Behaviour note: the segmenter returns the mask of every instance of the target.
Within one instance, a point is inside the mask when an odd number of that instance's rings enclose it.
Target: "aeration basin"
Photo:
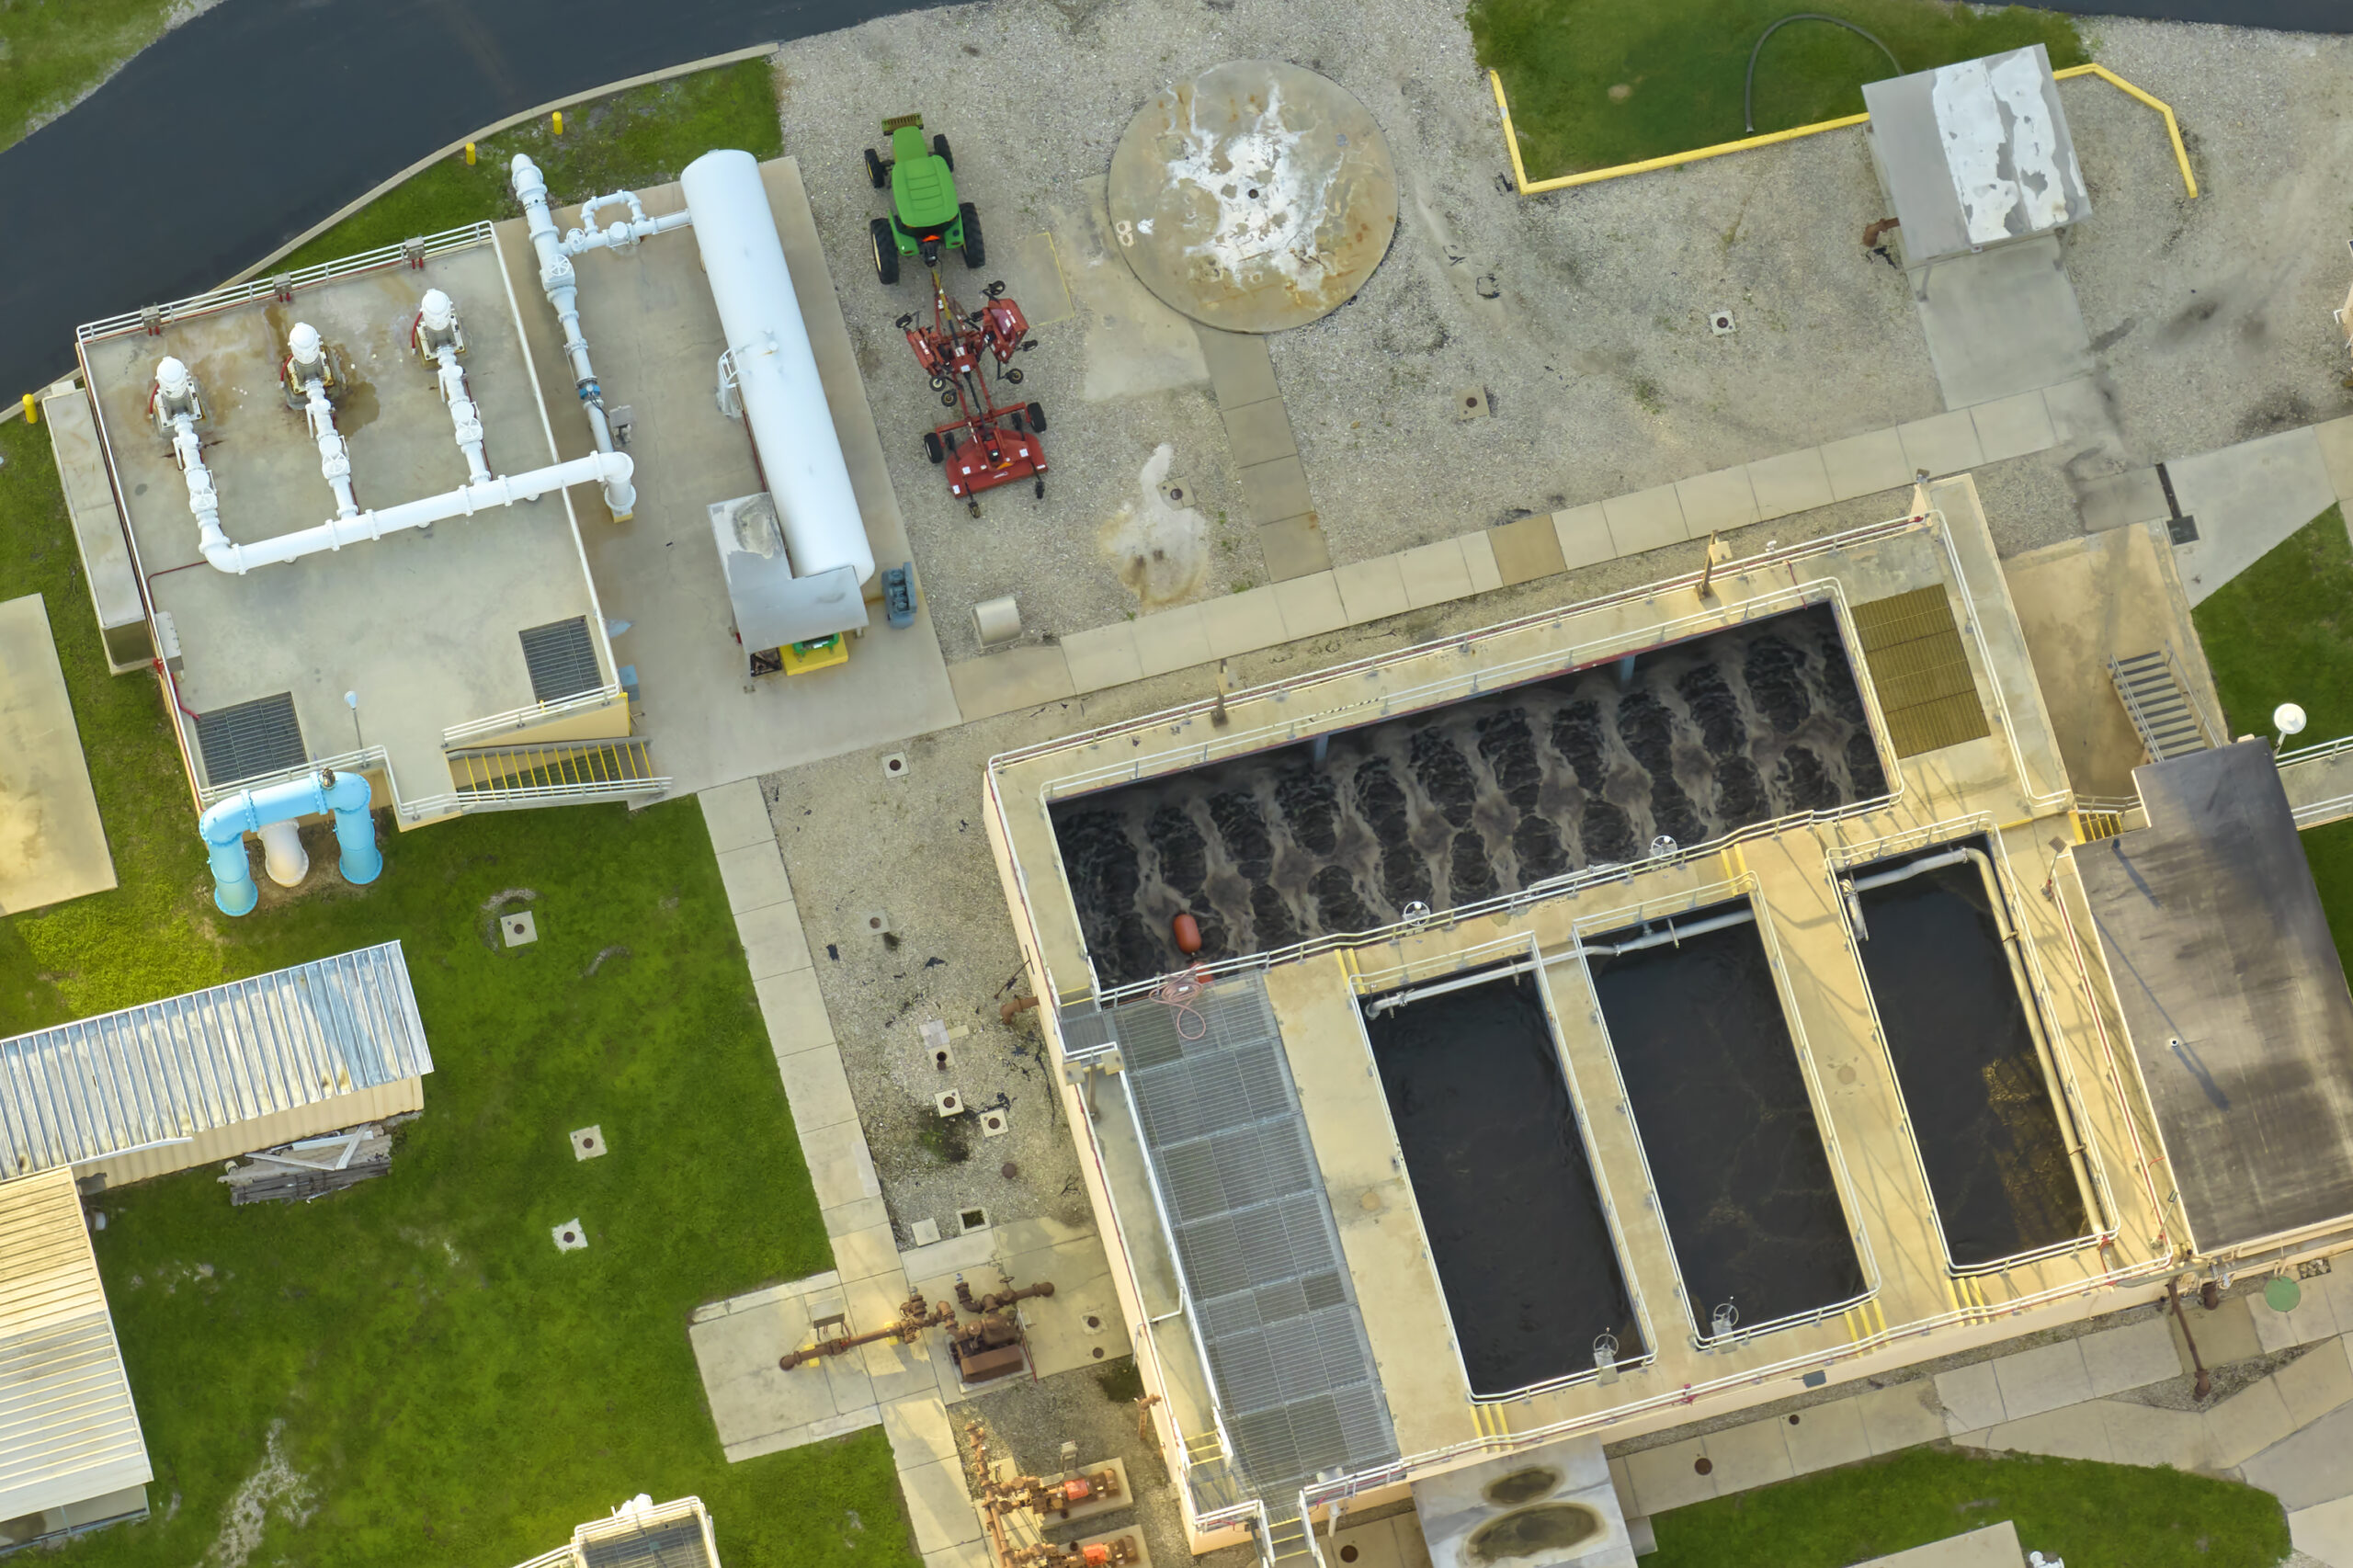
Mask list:
[[[2005,937],[2009,917],[1996,914],[1989,884],[1990,860],[1937,866],[1872,887],[1873,880],[1964,846],[1984,856],[1987,841],[1980,837],[1854,869],[1857,945],[1952,1267],[1970,1270],[2086,1236],[2090,1226],[2017,965]]]
[[[1616,1339],[1618,1361],[1633,1361],[1646,1354],[1597,1189],[1592,1161],[1575,1119],[1555,1037],[1533,975],[1495,971],[1481,984],[1409,1001],[1368,1017],[1366,1025],[1408,1175],[1473,1396],[1496,1398],[1595,1369],[1594,1341],[1606,1332]]]
[[[1717,1309],[1731,1306],[1733,1332],[1751,1330],[1851,1301],[1864,1294],[1866,1283],[1760,931],[1752,918],[1662,944],[1586,960],[1655,1187],[1695,1329],[1703,1339],[1719,1337]],[[1679,929],[1753,910],[1745,900],[1695,910],[1674,920]],[[1583,938],[1595,947],[1627,942],[1646,933],[1639,927]]]
[[[1175,971],[1189,960],[1171,934],[1178,913],[1193,915],[1207,960],[1277,949],[1313,937],[1371,931],[1399,922],[1417,902],[1439,913],[1583,868],[1641,860],[1662,835],[1687,847],[1755,823],[1883,796],[1887,780],[1834,611],[1817,604],[1586,669],[1272,750],[1055,802],[1051,815],[1087,950],[1105,986],[1122,985]]]

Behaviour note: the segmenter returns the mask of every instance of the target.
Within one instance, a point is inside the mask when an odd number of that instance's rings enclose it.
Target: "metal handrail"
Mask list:
[[[281,288],[300,289],[363,272],[374,271],[449,253],[492,242],[494,231],[491,222],[480,222],[422,236],[422,248],[414,252],[408,240],[343,257],[88,323],[76,328],[76,337],[82,344],[147,329],[151,317],[165,324],[233,308],[257,300],[276,297]]]
[[[461,747],[464,742],[488,736],[507,733],[550,721],[609,706],[623,691],[618,680],[610,680],[591,690],[551,701],[536,703],[444,728],[441,740],[445,748]]]
[[[200,806],[208,807],[244,791],[261,790],[307,778],[325,767],[340,772],[364,772],[381,768],[386,775],[388,789],[397,803],[397,790],[391,788],[391,767],[386,751],[381,744],[307,761],[302,764],[217,785],[206,785],[197,792]]]
[[[619,796],[648,795],[657,797],[667,793],[675,780],[669,776],[655,776],[642,779],[540,786],[518,789],[494,788],[443,793],[398,803],[402,819],[415,823],[430,818],[531,803],[548,804],[591,803]]]

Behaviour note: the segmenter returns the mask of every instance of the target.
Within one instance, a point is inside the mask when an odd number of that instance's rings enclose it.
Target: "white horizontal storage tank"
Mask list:
[[[793,574],[801,578],[850,566],[861,586],[874,575],[874,560],[756,162],[747,152],[722,149],[702,154],[686,167],[681,181],[694,232],[733,359],[741,403],[780,524]]]

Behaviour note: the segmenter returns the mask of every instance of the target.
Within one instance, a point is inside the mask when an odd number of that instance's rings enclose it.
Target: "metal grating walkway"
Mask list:
[[[1394,1436],[1263,983],[1255,975],[1220,980],[1190,1006],[1207,1029],[1197,1041],[1179,1038],[1176,1011],[1151,999],[1121,1006],[1112,1015],[1129,1085],[1174,1233],[1171,1238],[1188,1289],[1236,1464],[1253,1493],[1281,1500],[1320,1471],[1365,1469],[1397,1457]]]

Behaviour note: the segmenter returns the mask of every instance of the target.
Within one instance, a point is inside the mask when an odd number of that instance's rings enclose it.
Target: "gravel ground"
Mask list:
[[[976,653],[968,607],[1011,591],[1034,632],[1051,636],[1264,581],[1265,572],[1189,329],[1142,290],[1105,241],[1101,190],[1111,149],[1132,113],[1167,82],[1232,57],[1296,58],[1348,86],[1381,124],[1401,176],[1401,222],[1389,256],[1354,302],[1269,344],[1334,559],[1341,562],[1926,415],[1942,403],[1903,277],[1860,250],[1860,229],[1886,210],[1859,133],[1842,132],[1665,173],[1525,199],[1509,193],[1492,103],[1453,5],[1439,0],[996,3],[893,17],[789,46],[781,59],[786,147],[800,155],[950,659]],[[2090,25],[2098,58],[2177,107],[2205,194],[2187,201],[2155,115],[2097,81],[2063,89],[2096,214],[2063,242],[2121,431],[2102,451],[2022,459],[1982,478],[2003,549],[2025,550],[2080,532],[2067,478],[2086,479],[2347,412],[2344,354],[2325,314],[2342,297],[2347,205],[2335,173],[2353,145],[2353,40],[2101,18]],[[1059,309],[1023,262],[1050,233],[1075,314],[1040,326],[1026,390],[1050,410],[1046,499],[1001,490],[971,519],[924,460],[915,437],[938,416],[892,324],[925,301],[917,279],[887,291],[870,281],[863,224],[880,207],[855,158],[872,132],[846,105],[880,116],[917,107],[961,148],[959,178],[986,220],[993,276],[1011,276],[1040,317]],[[1161,447],[1200,501],[1164,528],[1171,560],[1150,585],[1123,583],[1117,539],[1155,519],[1145,469]],[[1456,421],[1455,390],[1484,386],[1494,417]],[[1716,338],[1702,318],[1718,306],[1733,311],[1740,330]],[[949,282],[977,284],[951,259]]]

